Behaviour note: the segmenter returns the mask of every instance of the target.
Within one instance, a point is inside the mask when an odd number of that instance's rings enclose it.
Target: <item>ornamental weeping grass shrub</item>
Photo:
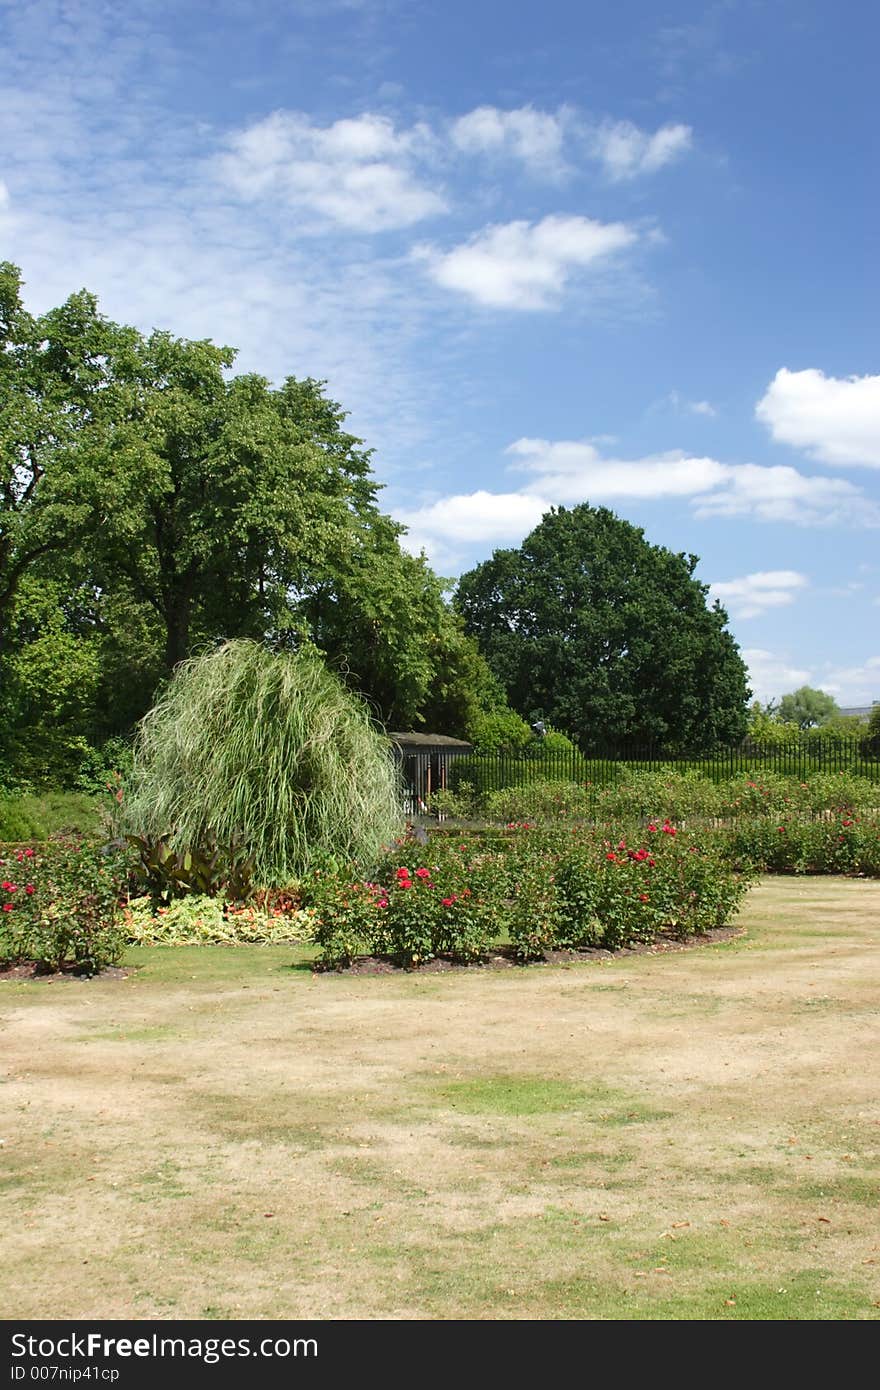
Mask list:
[[[253,882],[256,887],[284,887],[322,863],[366,865],[401,827],[398,778],[389,743],[373,727],[367,706],[348,691],[313,652],[273,653],[253,641],[233,641],[180,665],[156,706],[141,723],[135,745],[132,781],[123,806],[124,830],[147,839],[165,837],[171,848],[183,851],[211,843],[243,842],[253,860]]]
[[[77,973],[92,975],[120,961],[125,943],[119,904],[125,889],[129,867],[127,856],[115,846],[98,846],[82,840],[57,840],[35,846],[4,847],[0,855],[0,962],[8,965],[33,960],[40,970],[56,971],[72,964]]]

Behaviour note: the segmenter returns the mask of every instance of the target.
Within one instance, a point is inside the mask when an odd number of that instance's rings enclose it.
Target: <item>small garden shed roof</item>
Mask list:
[[[472,745],[466,741],[445,735],[410,731],[411,732],[389,732],[388,738],[404,751],[419,752],[441,751],[449,753],[468,753],[472,751]]]

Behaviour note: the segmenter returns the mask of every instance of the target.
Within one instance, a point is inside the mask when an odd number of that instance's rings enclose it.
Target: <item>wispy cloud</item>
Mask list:
[[[509,157],[519,161],[532,173],[539,176],[555,177],[566,170],[563,148],[567,132],[574,124],[574,113],[567,107],[554,113],[535,110],[530,106],[508,110],[486,105],[477,108],[453,121],[450,127],[451,142],[462,153]]]
[[[679,158],[691,148],[693,133],[690,126],[682,124],[664,125],[651,134],[628,121],[605,121],[590,135],[589,146],[595,158],[599,160],[609,178],[614,181],[625,181],[656,172]]]
[[[869,704],[880,700],[880,655],[875,655],[859,665],[847,666],[825,665],[817,682],[820,687],[836,697],[842,698],[845,703],[860,704]]]
[[[683,416],[694,415],[712,419],[716,418],[718,414],[717,408],[708,400],[691,400],[678,391],[674,389],[658,404],[669,407],[676,413]]]
[[[719,600],[734,619],[746,619],[759,616],[769,610],[791,605],[809,583],[808,577],[798,571],[779,570],[756,572],[731,580],[710,583],[710,598]]]
[[[517,221],[487,227],[447,253],[428,243],[417,246],[412,253],[438,285],[458,292],[486,307],[520,310],[543,310],[556,307],[571,276],[631,246],[638,238],[634,229],[622,223],[602,223],[582,216],[549,216],[538,222]]]
[[[787,654],[778,654],[764,648],[743,648],[740,653],[749,670],[749,680],[755,698],[765,703],[771,700],[777,700],[784,694],[789,693],[806,684],[815,684],[815,679],[811,669],[792,664]]]
[[[834,465],[880,467],[880,375],[843,378],[828,377],[820,370],[814,368],[798,371],[781,368],[756,406],[756,415],[769,429],[774,439],[804,449],[812,457]]]
[[[582,173],[596,163],[613,183],[655,174],[687,153],[693,144],[693,128],[684,124],[667,124],[650,133],[630,121],[607,118],[597,122],[571,106],[563,106],[553,112],[536,110],[532,105],[507,110],[485,104],[454,120],[449,130],[454,147],[466,154],[518,159],[532,174],[554,178]]]
[[[739,517],[761,522],[784,522],[805,526],[847,525],[851,527],[880,526],[880,509],[857,486],[839,478],[807,477],[793,468],[729,463],[676,451],[629,460],[603,455],[594,441],[553,441],[537,438],[520,438],[505,451],[513,459],[509,471],[527,475],[517,490],[491,492],[487,490],[432,499],[425,506],[397,513],[412,531],[411,544],[431,555],[442,549],[447,567],[454,556],[461,560],[462,547],[476,544],[517,543],[551,506],[635,500],[688,499],[697,518]],[[755,575],[752,596],[753,605],[763,575]],[[798,586],[777,582],[776,591]]]
[[[418,158],[429,146],[433,137],[427,127],[421,124],[398,131],[389,118],[369,113],[322,127],[314,124],[303,112],[278,111],[227,137],[227,151],[215,161],[216,177],[227,190],[248,201],[270,201],[314,216],[304,229],[319,233],[328,221],[353,231],[371,233],[408,226],[446,211],[448,204],[440,191],[427,185],[413,170]]]

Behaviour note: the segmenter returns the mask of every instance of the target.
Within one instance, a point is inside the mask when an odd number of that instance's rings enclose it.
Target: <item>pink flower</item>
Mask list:
[[[423,879],[426,879],[430,877],[430,870],[423,867],[419,867],[416,871],[416,877]]]
[[[13,903],[6,903],[2,906],[4,911],[9,912],[13,910]]]
[[[656,824],[650,823],[647,828],[649,832],[653,833],[657,832],[658,828]]]
[[[397,879],[402,882],[410,879],[409,870],[405,867],[397,868],[396,875]]]
[[[28,884],[25,886],[25,890],[28,895],[32,895],[36,890],[34,884]]]
[[[445,907],[451,907],[456,900],[455,895],[442,899],[442,905]]]
[[[617,862],[616,854],[612,852],[608,852],[606,855],[606,860],[613,862]]]

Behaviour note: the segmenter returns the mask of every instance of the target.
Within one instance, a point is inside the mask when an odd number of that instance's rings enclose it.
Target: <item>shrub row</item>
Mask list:
[[[880,783],[846,772],[816,774],[806,780],[769,773],[762,776],[739,776],[718,782],[696,772],[626,771],[619,782],[607,783],[538,780],[480,794],[465,782],[454,792],[437,793],[432,806],[441,813],[466,819],[482,818],[497,822],[586,818],[602,821],[625,821],[632,818],[668,816],[677,821],[694,818],[731,820],[742,817],[814,814],[845,809],[852,811],[880,807]]]
[[[844,811],[819,819],[802,817],[764,818],[736,823],[726,831],[727,855],[731,862],[747,863],[762,872],[838,874],[858,874],[870,877],[880,877],[880,816],[877,812],[860,814]]]
[[[316,916],[315,936],[324,967],[342,967],[361,954],[387,956],[408,968],[441,955],[463,963],[482,959],[506,936],[520,960],[537,959],[554,949],[619,948],[669,935],[681,938],[703,933],[730,920],[750,882],[751,868],[733,869],[721,843],[697,843],[668,823],[652,825],[637,838],[608,839],[581,827],[547,831],[524,823],[503,834],[475,836],[460,842],[436,836],[417,862],[411,844],[398,844],[370,882],[355,882],[325,875],[315,879],[311,894]]]

